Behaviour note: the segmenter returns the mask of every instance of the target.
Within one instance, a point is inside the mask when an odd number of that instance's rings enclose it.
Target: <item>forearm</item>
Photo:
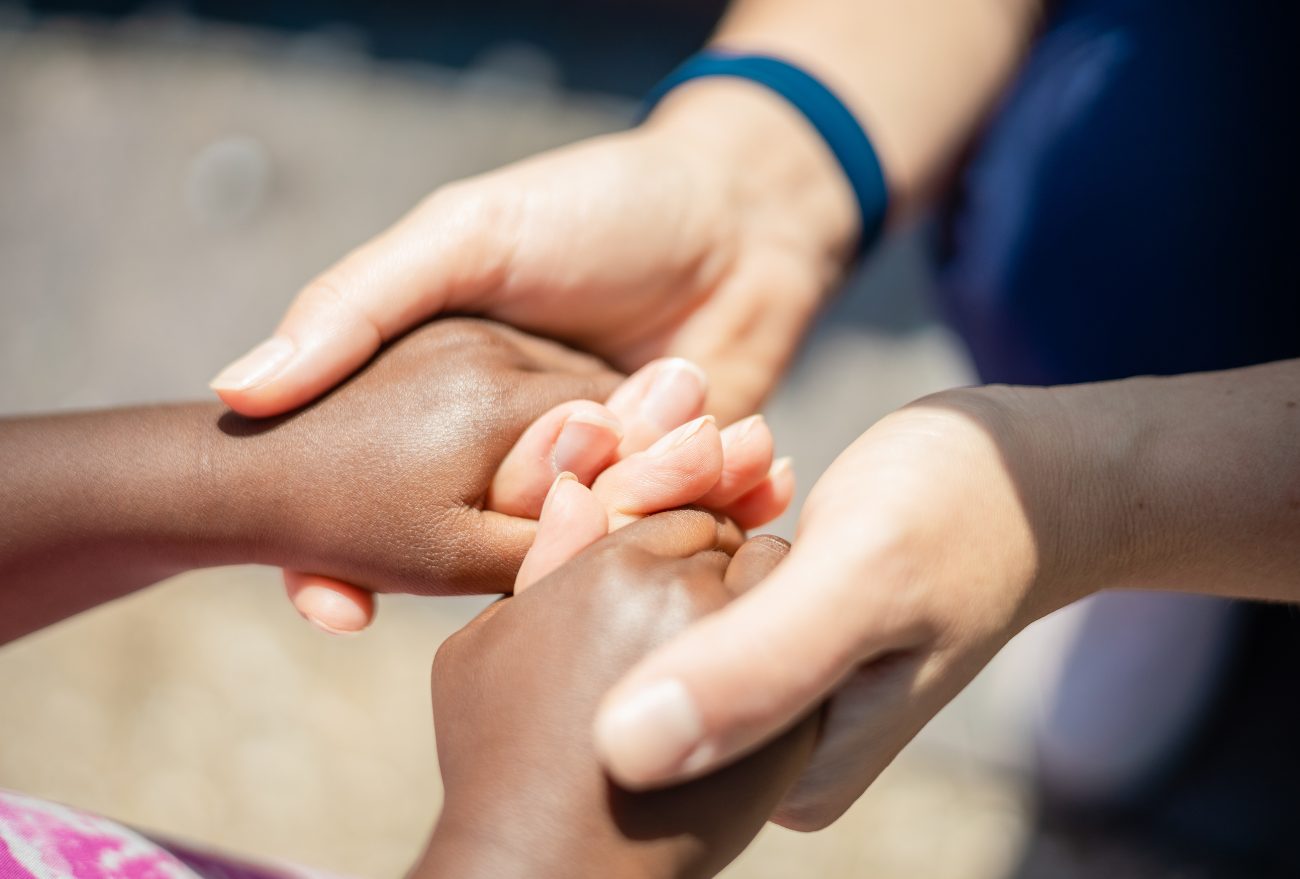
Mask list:
[[[1042,13],[1038,0],[736,0],[714,39],[715,46],[770,53],[802,65],[824,81],[843,98],[866,127],[882,163],[896,211],[905,211],[929,195],[944,176],[1012,73]]]
[[[1040,591],[1050,594],[1044,610],[1100,589],[1123,588],[1187,591],[1243,598],[1300,601],[1300,359],[1235,370],[1162,378],[1142,377],[1122,381],[1044,389],[989,388],[1001,414],[988,420],[1026,509],[1038,546]]]
[[[240,483],[238,439],[223,434],[216,425],[225,408],[218,404],[191,404],[0,420],[0,497],[0,626],[1,643],[189,568],[252,560],[257,555],[258,529]]]
[[[1100,532],[1117,567],[1116,587],[1191,591],[1238,597],[1300,601],[1300,359],[1242,369],[1167,378],[1137,378],[1110,385],[1117,392],[1112,400],[1106,384],[1059,390],[1062,402],[1073,411],[1074,435],[1092,438],[1084,450],[1096,474],[1096,496],[1106,515]]]
[[[1014,68],[1039,16],[1037,0],[934,0],[924,3],[841,0],[737,0],[713,41],[718,47],[779,55],[805,67],[840,95],[866,127],[880,159],[890,193],[892,218],[902,216],[934,192]],[[700,198],[719,193],[727,207],[714,213],[738,228],[720,239],[755,241],[762,252],[782,256],[762,271],[808,316],[838,282],[861,233],[859,208],[846,176],[819,134],[794,106],[766,87],[734,77],[707,77],[686,82],[664,98],[638,133],[652,140],[657,150],[678,154],[707,184],[692,187]],[[722,252],[715,259],[737,259],[737,253]]]

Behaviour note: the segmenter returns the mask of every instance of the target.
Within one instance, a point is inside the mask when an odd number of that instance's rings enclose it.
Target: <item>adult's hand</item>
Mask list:
[[[698,80],[675,90],[637,130],[578,144],[437,191],[396,226],[351,254],[303,290],[273,338],[219,377],[213,386],[233,409],[250,416],[277,414],[307,402],[362,365],[379,345],[437,312],[458,311],[489,316],[597,353],[627,373],[662,354],[679,354],[704,366],[712,382],[709,409],[724,424],[757,410],[820,301],[841,273],[858,232],[857,203],[838,165],[816,132],[784,99],[753,83],[725,78]],[[808,68],[837,92],[870,132],[896,208],[905,212],[937,189],[1012,70],[1040,15],[1038,0],[949,0],[927,5],[829,0],[734,0],[713,42],[729,50],[775,54]]]
[[[302,290],[273,337],[222,373],[211,385],[231,408],[252,418],[282,413],[309,402],[367,362],[379,346],[435,313],[454,312],[484,315],[595,353],[627,373],[661,355],[680,355],[698,363],[710,374],[710,409],[724,424],[755,411],[790,357],[804,328],[840,274],[856,233],[855,201],[838,167],[811,127],[781,99],[754,84],[722,80],[695,84],[670,97],[645,126],[579,143],[438,190],[396,225],[343,259]]]
[[[801,830],[825,826],[845,810],[914,735],[1024,625],[1088,593],[1105,588],[1164,589],[1277,600],[1300,598],[1300,360],[1221,373],[1048,389],[993,387],[952,391],[926,398],[882,420],[843,453],[812,490],[790,555],[762,584],[649,656],[607,695],[594,729],[606,766],[626,785],[649,787],[692,776],[744,754],[832,694],[823,736],[809,769],[778,811],[777,821]]]
[[[1035,541],[1014,482],[993,439],[975,418],[963,411],[934,403],[905,409],[880,422],[843,453],[811,491],[790,556],[758,587],[646,659],[608,694],[596,726],[597,743],[613,776],[640,789],[695,775],[747,752],[834,692],[816,757],[773,820],[801,830],[825,826],[847,808],[941,705],[951,698],[1033,613],[1024,605],[1036,572]]]

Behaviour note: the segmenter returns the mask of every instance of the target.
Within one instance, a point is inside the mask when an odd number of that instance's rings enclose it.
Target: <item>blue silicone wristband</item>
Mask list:
[[[882,169],[866,132],[843,102],[815,77],[788,62],[769,56],[732,54],[716,50],[706,50],[691,57],[652,89],[641,104],[638,119],[644,119],[659,101],[674,88],[693,79],[712,76],[729,76],[752,80],[778,93],[802,113],[818,132],[839,163],[857,197],[861,213],[862,229],[858,252],[864,251],[878,238],[888,207],[888,195]]]

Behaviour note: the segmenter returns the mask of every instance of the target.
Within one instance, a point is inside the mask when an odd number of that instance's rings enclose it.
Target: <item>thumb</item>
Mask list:
[[[487,207],[471,201],[457,209],[455,191],[444,190],[431,198],[389,230],[355,250],[300,291],[274,335],[222,371],[209,385],[230,408],[250,418],[277,415],[308,403],[342,381],[370,359],[384,343],[443,310],[466,301],[470,311],[482,311],[473,304],[500,276],[507,248],[493,246],[498,239],[491,223],[486,221]]]
[[[829,565],[825,547],[797,546],[765,581],[648,655],[607,694],[595,719],[594,736],[603,764],[619,783],[634,790],[656,787],[699,776],[748,753],[792,725],[820,703],[853,668],[860,658],[862,638],[851,611],[852,584],[833,578],[835,564]]]

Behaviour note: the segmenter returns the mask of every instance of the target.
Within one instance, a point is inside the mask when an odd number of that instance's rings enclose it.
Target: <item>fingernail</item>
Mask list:
[[[679,771],[687,758],[698,768],[702,763],[698,757],[704,730],[700,713],[684,684],[679,680],[670,678],[650,685],[602,712],[597,719],[595,727],[596,744],[616,778],[636,783],[655,781]]]
[[[762,414],[756,414],[731,425],[722,431],[721,436],[724,450],[738,443],[758,424],[764,421]]]
[[[774,460],[769,472],[769,477],[775,477],[783,475],[792,470],[793,458],[788,456]]]
[[[360,630],[345,630],[337,629],[325,623],[319,619],[309,614],[303,614],[304,618],[309,622],[322,631],[333,636],[346,637],[355,635],[360,633]]]
[[[304,618],[323,631],[333,635],[352,635],[363,631],[369,622],[368,615],[355,604],[335,591],[318,586],[306,586],[293,597],[293,605]]]
[[[562,483],[566,481],[577,481],[577,477],[572,472],[564,471],[557,476],[549,490],[547,495],[544,501],[542,509],[539,515],[539,519],[546,516],[547,511],[550,506]]]
[[[685,424],[662,437],[644,453],[648,456],[661,456],[680,446],[692,438],[702,428],[705,423],[715,423],[716,419],[711,415],[706,415]]]
[[[653,425],[661,430],[669,430],[693,415],[701,408],[707,386],[707,378],[703,370],[691,361],[681,358],[673,358],[662,365],[646,394],[642,407],[642,415]]]
[[[591,473],[592,477],[596,475],[593,471],[602,465],[624,437],[621,423],[591,412],[577,412],[566,420],[555,442],[552,458],[555,469],[563,471]]]
[[[264,380],[282,369],[293,357],[296,352],[296,346],[289,338],[275,334],[221,372],[209,385],[213,390],[243,390]]]

